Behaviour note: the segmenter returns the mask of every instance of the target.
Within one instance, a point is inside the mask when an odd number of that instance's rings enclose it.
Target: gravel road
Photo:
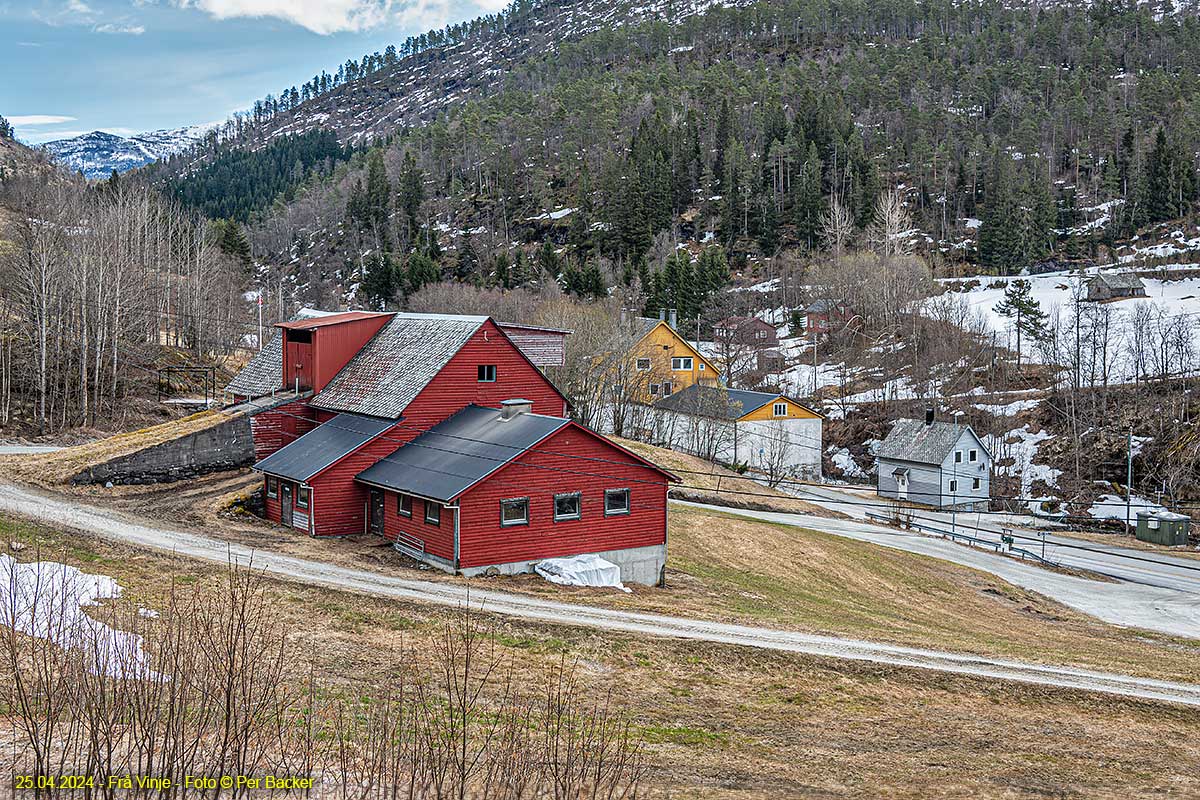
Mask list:
[[[458,607],[467,602],[485,612],[554,624],[580,626],[645,635],[689,639],[968,675],[982,678],[1068,688],[1200,707],[1200,685],[1167,682],[1067,667],[1045,666],[979,656],[889,645],[853,639],[817,635],[659,615],[601,609],[490,590],[470,589],[460,584],[397,577],[233,545],[203,535],[158,524],[107,509],[90,506],[75,499],[8,485],[0,485],[0,511],[23,515],[54,526],[77,529],[114,541],[218,563],[253,561],[254,566],[283,579],[388,598]]]

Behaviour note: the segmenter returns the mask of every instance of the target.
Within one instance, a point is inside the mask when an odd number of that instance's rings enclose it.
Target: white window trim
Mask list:
[[[650,358],[636,358],[635,367],[637,371],[650,371],[652,366]],[[645,366],[641,366],[644,362]]]
[[[278,479],[273,476],[266,476],[266,494],[267,498],[274,499],[278,498],[279,492],[279,486]]]
[[[408,495],[397,494],[397,500],[396,511],[397,515],[408,519],[412,519],[412,497]],[[407,497],[409,506],[407,511],[403,511],[403,502]]]
[[[304,484],[298,484],[296,489],[294,502],[296,508],[302,508],[307,510],[311,506],[312,494],[311,487]],[[302,490],[308,498],[305,502],[301,502],[300,497],[301,499]]]
[[[672,371],[690,371],[694,369],[695,362],[693,357],[688,356],[686,357],[672,357],[672,362],[671,367]],[[676,366],[676,362],[679,362],[680,366]]]
[[[956,495],[958,491],[958,483],[957,479],[951,479],[949,482],[949,493],[952,495]]]
[[[604,510],[605,516],[612,516],[627,515],[631,513],[631,494],[629,488],[621,488],[617,489],[605,489]],[[624,509],[610,511],[608,507],[608,499],[610,494],[615,494],[617,493],[623,494],[625,501],[625,505]]]
[[[553,517],[555,522],[580,520],[582,517],[582,496],[581,492],[568,492],[554,495],[553,504]],[[560,498],[576,497],[576,513],[569,515],[560,515],[558,512],[558,502]]]
[[[497,376],[498,372],[497,365],[491,364],[480,364],[477,369],[477,382],[481,382],[493,383],[497,381]],[[483,377],[478,377],[478,374],[480,369],[484,370],[484,374],[486,377],[487,370],[491,369],[491,378]]]
[[[512,527],[516,526],[529,525],[530,521],[529,517],[530,497],[521,497],[505,498],[500,501],[500,521],[501,527]],[[519,520],[506,520],[504,514],[504,507],[506,503],[513,503],[515,502],[523,503],[524,507],[524,518]]]
[[[649,386],[649,393],[656,396],[659,394],[660,384],[656,383],[650,383]]]
[[[786,402],[777,402],[773,404],[772,411],[772,415],[775,417],[786,417],[788,414],[788,407]]]
[[[964,453],[960,450],[955,450],[955,458],[954,463],[958,464],[963,463]]]
[[[441,504],[426,500],[424,504],[424,522],[427,524],[440,527],[442,511],[445,509]],[[430,518],[430,508],[438,508],[438,516],[435,520]]]
[[[982,487],[982,482],[980,478],[977,477],[973,479],[972,486],[972,490],[980,490]]]
[[[969,462],[974,463],[978,461],[978,449],[972,449],[969,451],[968,458]]]

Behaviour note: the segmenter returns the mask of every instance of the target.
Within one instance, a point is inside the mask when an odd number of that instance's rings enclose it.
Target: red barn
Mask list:
[[[403,553],[448,571],[471,575],[492,571],[507,574],[530,571],[539,559],[595,553],[620,567],[623,582],[660,585],[666,557],[667,485],[675,477],[645,459],[566,418],[533,413],[529,401],[514,398],[499,410],[470,405],[358,474],[357,480],[370,488],[368,530],[392,540]]]

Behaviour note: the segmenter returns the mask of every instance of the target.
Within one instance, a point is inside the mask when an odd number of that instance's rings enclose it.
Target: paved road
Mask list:
[[[993,574],[1011,583],[1040,593],[1078,610],[1114,624],[1147,629],[1178,636],[1200,638],[1200,592],[1193,586],[1190,591],[1130,582],[1107,582],[1062,574],[986,550],[966,546],[943,539],[854,520],[834,519],[805,515],[732,509],[682,501],[672,501],[681,504],[806,528],[953,562]]]
[[[227,563],[230,558],[253,564],[273,575],[303,583],[404,600],[459,607],[467,602],[488,612],[537,621],[656,636],[691,639],[960,674],[986,678],[1107,693],[1120,696],[1171,702],[1200,707],[1200,685],[1166,682],[1074,668],[1036,665],[992,658],[875,643],[866,641],[642,613],[626,612],[557,602],[490,590],[467,589],[463,584],[408,579],[232,545],[197,533],[160,526],[111,510],[89,506],[72,498],[51,495],[9,485],[0,485],[0,510],[96,534],[103,538],[217,563]]]
[[[1065,567],[1088,570],[1132,583],[1200,595],[1200,560],[1072,538],[1068,535],[1046,532],[1045,558]],[[914,519],[930,523],[946,530],[953,529],[986,541],[999,543],[1005,526],[997,522],[994,514],[965,512],[954,515],[944,512],[912,509]],[[857,493],[830,487],[806,487],[793,493],[856,518],[865,519],[866,512],[885,513],[887,508],[861,504],[872,502]],[[1020,518],[1011,523],[1019,535],[1030,538],[1017,540],[1015,545],[1042,554],[1041,531],[1022,529]]]
[[[59,446],[37,445],[16,445],[0,444],[0,455],[35,454],[54,452],[64,449]]]

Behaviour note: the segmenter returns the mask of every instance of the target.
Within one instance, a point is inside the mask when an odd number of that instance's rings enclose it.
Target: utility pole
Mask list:
[[[262,311],[263,305],[262,289],[259,290],[257,298],[258,332],[258,348],[261,352],[263,346]]]
[[[1125,528],[1126,535],[1130,534],[1131,514],[1131,490],[1133,475],[1132,458],[1133,430],[1131,425],[1130,427],[1127,440],[1127,493]]]
[[[812,396],[814,404],[816,403],[816,398],[818,385],[817,368],[817,333],[814,325],[812,332],[813,340],[813,385]]]

